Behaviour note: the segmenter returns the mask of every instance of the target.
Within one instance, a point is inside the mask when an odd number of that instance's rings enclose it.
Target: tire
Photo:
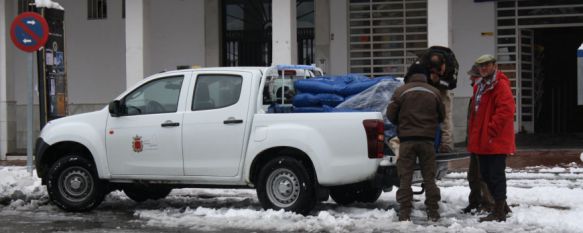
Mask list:
[[[356,201],[358,201],[364,203],[372,203],[376,202],[382,193],[382,189],[373,187],[371,184],[364,184],[357,192],[356,197]]]
[[[52,165],[47,173],[47,190],[51,201],[60,208],[66,211],[82,212],[91,210],[99,205],[103,201],[107,188],[106,182],[99,179],[97,172],[93,163],[82,157],[77,155],[69,155],[60,159]]]
[[[378,188],[372,187],[372,185],[367,183],[358,183],[354,184],[332,187],[330,190],[330,195],[335,202],[340,205],[349,205],[355,202],[370,203],[376,202],[382,193],[382,189]]]
[[[123,190],[128,197],[136,202],[143,202],[149,199],[154,200],[162,199],[166,197],[173,189],[161,186],[152,186],[140,184],[131,184],[124,187]]]
[[[264,209],[271,209],[278,210],[282,209],[305,215],[309,213],[314,207],[316,203],[316,198],[314,182],[309,175],[307,169],[300,161],[288,156],[281,156],[269,161],[260,171],[257,184],[257,193],[259,201]]]
[[[353,203],[357,200],[356,191],[352,186],[354,185],[344,185],[342,186],[337,186],[330,188],[330,195],[331,197],[337,204],[342,205],[348,205]]]

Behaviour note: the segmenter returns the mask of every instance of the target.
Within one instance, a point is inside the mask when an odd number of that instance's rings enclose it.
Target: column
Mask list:
[[[297,64],[297,40],[296,17],[296,0],[277,0],[272,2],[272,64]]]
[[[145,4],[144,0],[133,0],[131,1],[126,1],[125,35],[126,45],[126,88],[130,87],[144,78],[144,60],[145,55],[144,50],[144,43],[145,45],[144,34]]]
[[[9,43],[10,39],[9,33],[7,27],[7,16],[8,14],[5,0],[0,0],[0,38],[2,38],[0,41],[0,160],[5,160],[7,151],[8,143],[8,116],[7,112],[8,108],[7,95],[7,55],[6,51],[7,47],[7,43]]]
[[[205,23],[204,21],[205,29],[205,67],[213,67],[220,66],[220,61],[222,53],[220,35],[221,28],[220,21],[220,9],[221,11],[220,1],[212,0],[205,0],[204,4],[205,12]]]
[[[438,45],[448,47],[452,46],[452,33],[451,18],[452,14],[451,7],[451,0],[427,0],[428,4],[427,8],[428,14],[428,46]]]
[[[318,0],[314,1],[315,15],[315,63],[326,73],[330,72],[330,0]]]
[[[349,29],[348,19],[349,11],[348,4],[349,4],[348,0],[332,0],[330,7],[330,60],[330,65],[329,69],[331,74],[345,74],[349,72],[349,61],[348,59],[349,43],[348,39],[349,35],[348,27]]]

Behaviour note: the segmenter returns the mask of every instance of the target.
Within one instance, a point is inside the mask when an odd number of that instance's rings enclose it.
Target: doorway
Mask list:
[[[575,133],[583,133],[583,106],[577,106],[577,66],[576,51],[583,41],[583,27],[569,27],[567,28],[548,28],[534,29],[534,129],[536,133],[548,133],[552,134]]]

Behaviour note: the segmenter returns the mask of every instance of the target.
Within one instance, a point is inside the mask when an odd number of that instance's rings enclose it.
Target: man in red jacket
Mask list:
[[[473,98],[470,111],[468,151],[477,155],[479,160],[480,173],[495,201],[494,211],[487,216],[480,219],[480,222],[485,221],[505,221],[507,212],[506,205],[506,194],[507,190],[505,173],[506,161],[506,156],[513,154],[515,150],[514,117],[515,109],[514,99],[511,91],[509,79],[501,71],[497,70],[496,61],[492,55],[482,55],[477,59],[475,63],[478,67],[482,80],[474,85]]]

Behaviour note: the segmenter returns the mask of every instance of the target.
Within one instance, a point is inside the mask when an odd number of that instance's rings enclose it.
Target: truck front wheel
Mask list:
[[[262,169],[259,174],[257,185],[257,193],[259,201],[264,209],[273,209],[277,210],[282,209],[306,215],[312,210],[316,203],[316,198],[314,184],[305,167],[300,161],[288,156],[281,156],[268,162]]]
[[[106,186],[104,181],[100,180],[97,174],[94,164],[81,156],[75,155],[70,155],[60,159],[52,165],[47,174],[47,189],[50,200],[60,208],[66,211],[88,211],[96,207],[102,202],[105,195]]]

